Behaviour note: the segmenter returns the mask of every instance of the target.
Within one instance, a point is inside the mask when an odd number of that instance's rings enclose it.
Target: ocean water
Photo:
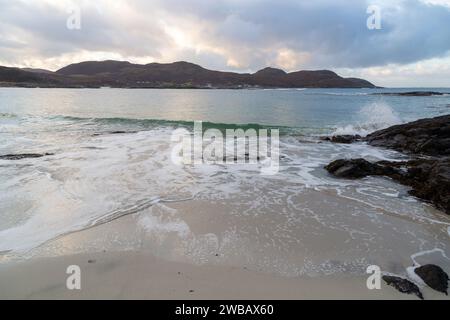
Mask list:
[[[334,159],[360,157],[370,160],[405,160],[408,156],[362,144],[342,145],[320,141],[320,136],[330,134],[365,134],[391,125],[450,113],[450,89],[425,89],[449,93],[443,96],[421,97],[381,96],[371,93],[411,91],[416,89],[305,89],[279,90],[222,90],[28,89],[2,88],[0,92],[0,155],[18,153],[52,153],[46,157],[16,161],[0,160],[0,250],[2,259],[31,256],[47,245],[46,254],[59,254],[64,248],[52,249],[52,243],[63,236],[102,226],[132,215],[141,238],[127,246],[137,250],[147,250],[163,258],[200,264],[209,263],[243,266],[290,276],[362,272],[371,264],[379,264],[385,271],[402,273],[420,252],[433,253],[429,260],[449,265],[450,247],[450,217],[408,195],[407,188],[385,178],[371,177],[355,181],[334,179],[322,168]],[[258,166],[227,164],[178,166],[171,161],[172,145],[170,139],[174,130],[181,127],[191,129],[194,120],[204,121],[206,127],[223,129],[240,127],[280,128],[280,172],[272,176],[260,176]],[[77,250],[102,250],[97,245]],[[114,239],[120,248],[121,237]],[[221,259],[213,260],[219,251]]]

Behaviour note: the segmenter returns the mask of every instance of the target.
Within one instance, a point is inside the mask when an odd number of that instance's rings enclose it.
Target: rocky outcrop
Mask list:
[[[401,176],[397,180],[404,184],[412,187],[412,191],[408,192],[412,195],[432,203],[438,208],[450,215],[450,157],[442,160],[415,160],[407,162],[406,166],[407,170],[406,174]]]
[[[356,141],[359,141],[363,138],[359,135],[333,135],[335,136],[321,138],[325,141],[330,141],[334,143],[350,144]]]
[[[449,277],[443,269],[438,266],[429,264],[418,267],[413,271],[430,287],[435,290],[443,293],[447,295]]]
[[[450,156],[450,115],[445,115],[439,117],[423,119],[404,124],[392,126],[388,128],[380,130],[370,134],[363,138],[358,135],[336,135],[322,138],[322,140],[338,143],[351,143],[357,141],[366,141],[369,145],[397,150],[398,151],[416,155],[439,156]]]
[[[422,294],[420,290],[417,285],[406,279],[394,276],[392,276],[384,275],[382,278],[387,284],[397,289],[399,292],[409,294],[414,294],[419,298],[422,300],[424,299]]]
[[[338,178],[356,179],[368,176],[386,176],[412,188],[409,192],[412,195],[431,203],[448,214],[450,214],[450,158],[443,159],[420,159],[403,162],[380,161],[375,163],[372,163],[364,159],[340,159],[332,162],[324,168]]]
[[[384,175],[389,176],[398,174],[399,170],[388,166],[376,163],[372,163],[364,159],[352,159],[348,160],[342,159],[334,161],[325,167],[326,170],[336,176],[342,178],[355,179],[362,178],[367,176],[380,175]]]
[[[410,194],[432,203],[438,208],[450,215],[450,115],[428,119],[424,119],[402,125],[398,125],[372,133],[363,139],[373,146],[388,148],[414,155],[416,159],[403,162],[397,162],[381,161],[374,163],[369,162],[363,159],[342,159],[334,161],[324,168],[337,177],[354,179],[369,176],[387,176],[399,182],[412,188]],[[346,140],[352,140],[351,136]]]
[[[403,184],[411,187],[410,194],[432,203],[438,208],[450,215],[450,115],[428,119],[424,119],[409,123],[392,127],[372,133],[363,139],[370,145],[392,149],[413,155],[415,159],[407,161],[380,161],[373,163],[363,159],[342,159],[336,160],[327,165],[325,169],[336,177],[350,179],[362,178],[368,176],[387,176]],[[443,269],[436,265],[428,264],[414,269],[415,273],[431,288],[447,295],[449,278]],[[416,284],[406,279],[394,276],[383,275],[383,279],[388,285],[392,286],[402,293],[413,294],[423,300],[422,293]],[[351,141],[359,138],[346,137],[344,141]],[[340,142],[335,139],[330,138],[326,140],[333,142]]]
[[[373,146],[388,148],[403,152],[419,155],[438,156],[450,156],[450,115],[447,115],[433,118],[423,119],[405,124],[393,126],[386,129],[380,130],[368,135],[364,140],[369,144]]]
[[[410,92],[387,92],[377,93],[373,93],[373,95],[378,95],[397,96],[438,96],[443,95],[446,93],[431,91],[412,91]]]

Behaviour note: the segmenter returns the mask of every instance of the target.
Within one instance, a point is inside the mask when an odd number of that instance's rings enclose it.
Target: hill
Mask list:
[[[69,65],[54,72],[41,69],[24,69],[0,67],[0,85],[5,86],[48,87],[105,87],[103,86],[127,88],[265,88],[371,88],[376,86],[366,80],[354,78],[344,78],[329,70],[287,72],[274,68],[265,68],[253,74],[216,71],[207,69],[195,64],[182,61],[164,64],[159,63],[141,64],[135,64],[125,61],[88,61]]]

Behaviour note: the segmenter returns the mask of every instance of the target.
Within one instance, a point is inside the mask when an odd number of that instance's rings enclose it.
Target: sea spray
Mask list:
[[[349,125],[342,127],[338,127],[333,133],[333,135],[345,135],[345,134],[366,136],[372,132],[389,127],[390,126],[402,123],[402,121],[398,114],[386,103],[377,102],[369,104],[363,107],[355,116],[357,124]]]

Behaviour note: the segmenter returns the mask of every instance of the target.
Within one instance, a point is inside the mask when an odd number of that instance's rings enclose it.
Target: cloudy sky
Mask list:
[[[253,72],[266,66],[278,67],[290,71],[305,69],[331,69],[345,76],[355,76],[365,78],[381,86],[450,86],[450,0],[235,0],[18,0],[0,0],[0,65],[56,69],[73,62],[112,59],[132,61],[136,63],[190,61],[211,69],[245,72]],[[368,29],[367,21],[371,14],[366,11],[371,4],[380,8],[381,29]]]

